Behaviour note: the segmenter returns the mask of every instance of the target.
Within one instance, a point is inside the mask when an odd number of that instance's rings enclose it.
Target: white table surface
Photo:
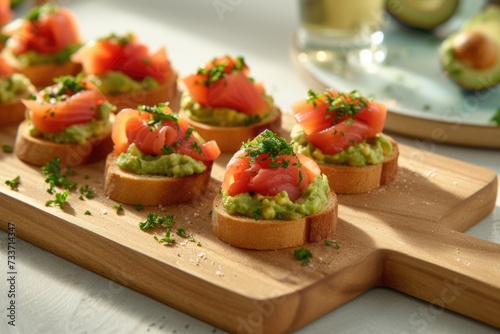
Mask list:
[[[265,82],[276,103],[288,112],[292,103],[305,97],[308,88],[294,69],[289,54],[290,41],[297,22],[296,3],[289,0],[207,0],[203,1],[187,0],[108,0],[104,1],[92,0],[68,1],[60,0],[59,3],[73,9],[79,19],[84,39],[104,36],[113,31],[119,33],[133,31],[153,48],[165,44],[173,64],[182,75],[190,72],[207,59],[225,53],[244,56],[251,68],[254,77]],[[0,258],[2,269],[0,280],[0,333],[220,333],[224,331],[78,266],[20,239],[16,240],[17,291],[16,298],[16,327],[9,326],[6,316],[7,298],[7,233],[0,231]],[[450,311],[435,312],[429,303],[386,288],[374,288],[301,329],[297,333],[499,333],[497,329]],[[489,168],[500,174],[500,156],[498,150],[486,150],[434,144],[424,144],[420,140],[394,136],[401,143]],[[496,207],[490,215],[465,233],[500,244],[500,201],[497,197]],[[226,7],[226,12],[217,12],[216,4]]]

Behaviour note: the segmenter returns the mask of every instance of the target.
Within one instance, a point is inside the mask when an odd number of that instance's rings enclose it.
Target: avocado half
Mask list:
[[[459,0],[386,0],[385,6],[387,11],[395,20],[404,25],[413,28],[423,30],[431,30],[435,28],[450,19],[456,11],[459,4]]]
[[[439,57],[441,65],[445,74],[463,88],[467,90],[480,90],[494,86],[500,83],[500,6],[494,5],[487,5],[482,11],[469,18],[461,27],[459,31],[451,35],[442,42],[439,49]]]

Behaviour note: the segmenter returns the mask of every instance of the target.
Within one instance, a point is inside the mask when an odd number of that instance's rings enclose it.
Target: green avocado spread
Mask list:
[[[15,56],[15,58],[21,66],[28,66],[50,64],[60,64],[69,62],[71,55],[77,51],[80,48],[81,44],[77,44],[68,46],[57,52],[53,53],[42,53],[32,50],[30,50],[22,54]]]
[[[29,130],[30,135],[41,137],[50,141],[58,143],[83,143],[90,139],[98,137],[106,133],[110,133],[112,125],[109,119],[109,115],[116,108],[111,104],[105,101],[99,108],[96,119],[95,119],[88,123],[71,125],[61,132],[55,133],[43,133],[39,131],[30,123]]]
[[[0,103],[6,103],[18,100],[22,98],[25,98],[34,93],[35,93],[35,89],[28,78],[23,75],[18,73],[14,73],[10,78],[0,77]]]
[[[130,93],[134,92],[138,92],[146,90],[150,90],[159,86],[160,84],[153,78],[147,75],[142,81],[137,81],[131,78],[125,74],[121,72],[117,71],[110,71],[105,74],[100,76],[90,75],[88,76],[89,80],[93,82],[99,89],[101,93],[109,95],[114,95]]]
[[[301,197],[294,202],[290,200],[285,190],[274,196],[264,196],[259,194],[243,193],[233,196],[229,196],[225,191],[223,194],[222,203],[226,211],[230,214],[239,214],[253,218],[257,220],[261,219],[272,220],[296,220],[304,216],[311,215],[321,211],[328,201],[328,195],[330,191],[329,185],[326,176],[321,174],[317,176],[315,180],[302,191]]]
[[[185,111],[189,118],[195,121],[209,125],[225,127],[246,126],[257,123],[264,119],[270,115],[273,107],[270,107],[270,110],[262,116],[256,115],[249,115],[230,108],[216,108],[204,106],[192,99],[190,95],[184,92],[181,99],[181,108]],[[266,96],[269,106],[273,106],[273,102],[272,97]]]
[[[170,177],[182,177],[201,173],[206,170],[205,164],[186,155],[175,153],[164,155],[156,156],[145,154],[139,150],[139,149],[135,144],[131,144],[126,152],[119,155],[116,164],[123,170],[135,173],[141,175],[147,174],[150,175],[158,175]]]
[[[385,156],[392,151],[392,145],[389,140],[382,136],[378,136],[364,140],[357,144],[352,145],[339,153],[332,155],[325,154],[319,149],[308,142],[305,134],[299,125],[295,125],[291,133],[291,139],[294,151],[305,155],[313,159],[320,164],[344,165],[354,167],[363,167],[367,165],[372,165],[382,163]]]

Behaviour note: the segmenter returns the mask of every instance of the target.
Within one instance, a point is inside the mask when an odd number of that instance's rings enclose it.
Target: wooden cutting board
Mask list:
[[[150,207],[140,212],[125,204],[123,212],[117,213],[113,206],[117,204],[103,196],[102,186],[103,162],[77,168],[69,178],[81,186],[88,185],[96,191],[96,197],[80,201],[78,193],[71,193],[64,209],[45,206],[45,202],[53,197],[46,192],[47,185],[39,168],[22,163],[12,154],[0,152],[0,227],[7,231],[9,222],[14,224],[17,236],[77,264],[230,332],[251,333],[278,333],[296,330],[375,286],[390,287],[434,304],[433,309],[437,311],[444,307],[500,328],[500,245],[478,239],[461,233],[490,213],[494,209],[497,192],[497,175],[490,170],[402,145],[397,180],[383,188],[364,195],[339,196],[339,222],[335,237],[340,247],[327,246],[322,242],[306,245],[314,253],[311,262],[304,267],[294,257],[294,248],[275,251],[253,251],[238,249],[225,244],[212,235],[210,227],[211,204],[229,156],[222,156],[214,167],[213,178],[204,196],[192,203],[173,207]],[[196,241],[192,242],[175,235],[176,243],[170,247],[159,243],[153,238],[166,232],[160,228],[146,232],[137,226],[151,212],[174,215],[174,229],[184,226]],[[13,144],[16,128],[3,128],[0,135],[0,144]],[[17,191],[12,190],[3,182],[20,175],[21,183]],[[290,119],[285,119],[285,128],[290,130]]]

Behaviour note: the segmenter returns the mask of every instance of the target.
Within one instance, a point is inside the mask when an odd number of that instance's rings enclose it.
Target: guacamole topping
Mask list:
[[[137,81],[131,78],[125,74],[121,72],[117,71],[109,71],[105,74],[100,76],[93,75],[89,75],[88,79],[92,82],[99,88],[100,92],[104,94],[111,95],[123,94],[142,91],[146,90],[150,90],[159,86],[160,84],[153,78],[147,75],[142,81]]]
[[[186,92],[183,92],[181,100],[181,107],[191,120],[209,125],[225,127],[246,126],[260,122],[272,113],[273,100],[271,96],[266,95],[266,99],[270,107],[270,111],[264,114],[264,116],[246,114],[230,108],[215,108],[207,106],[203,106],[197,102]]]
[[[126,152],[119,155],[116,162],[119,167],[123,170],[142,175],[146,174],[151,175],[158,175],[170,177],[182,177],[201,173],[205,171],[206,167],[204,163],[186,155],[176,153],[172,153],[167,155],[160,155],[156,156],[145,154],[139,150],[139,149],[135,144],[131,144]]]
[[[69,62],[71,55],[77,51],[81,46],[81,44],[76,44],[74,45],[70,45],[59,51],[54,53],[42,53],[32,50],[30,50],[20,55],[14,56],[18,63],[22,66],[29,66],[49,64],[60,64]]]
[[[109,116],[113,111],[115,107],[108,102],[105,102],[100,105],[96,116],[97,118],[88,123],[71,125],[61,132],[55,133],[43,133],[37,130],[31,123],[28,128],[30,135],[40,137],[53,142],[60,143],[84,143],[90,139],[95,138],[110,132],[113,124],[109,120]]]
[[[344,165],[354,167],[363,167],[367,165],[372,165],[384,162],[384,156],[392,151],[392,145],[388,139],[382,136],[378,135],[376,137],[367,139],[357,144],[352,145],[337,154],[331,155],[325,154],[319,149],[307,141],[306,136],[302,129],[299,125],[295,125],[291,133],[291,138],[294,151],[305,155],[313,159],[320,164]]]
[[[315,180],[302,191],[301,197],[294,202],[290,200],[285,190],[274,196],[264,196],[259,194],[243,193],[233,196],[229,196],[227,192],[223,192],[222,202],[225,209],[229,214],[239,214],[256,219],[281,220],[295,220],[305,216],[314,214],[322,210],[327,203],[330,190],[327,178],[323,175],[318,175]]]
[[[27,97],[33,93],[35,93],[35,89],[28,78],[23,75],[18,73],[14,73],[10,78],[0,77],[0,103],[6,103],[18,100]]]

